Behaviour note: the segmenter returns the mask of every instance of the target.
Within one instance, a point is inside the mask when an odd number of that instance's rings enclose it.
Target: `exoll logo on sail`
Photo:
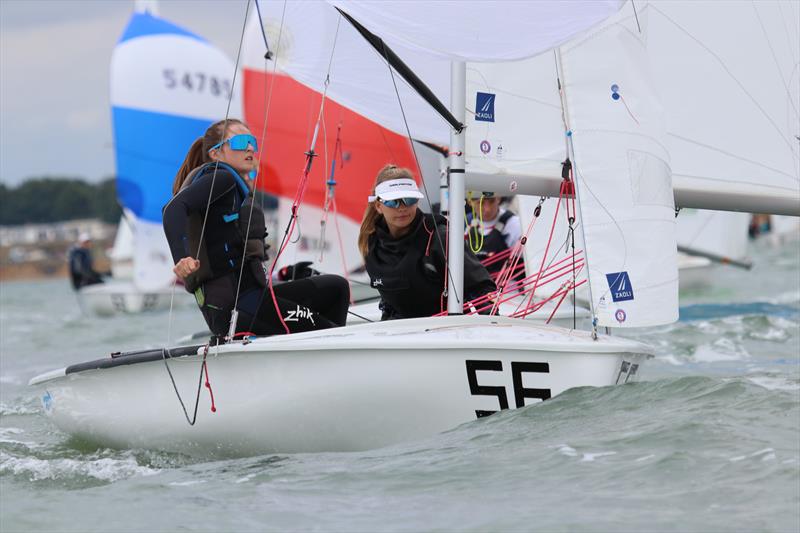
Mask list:
[[[495,120],[494,104],[495,100],[495,94],[478,92],[476,94],[475,121],[483,121],[494,122]]]
[[[627,271],[621,271],[623,272],[611,273],[606,274],[607,281],[612,295],[613,302],[625,301],[634,299],[633,289]]]

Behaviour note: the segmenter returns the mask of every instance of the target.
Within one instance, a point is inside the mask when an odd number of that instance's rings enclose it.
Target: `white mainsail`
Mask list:
[[[658,90],[667,111],[667,142],[671,155],[677,206],[800,215],[800,69],[800,4],[796,2],[716,2],[657,1],[650,4],[648,49]]]
[[[626,3],[619,16],[634,15],[647,33],[647,54],[655,90],[665,110],[667,147],[674,173],[673,188],[677,207],[800,215],[800,72],[798,65],[800,38],[798,4],[777,2],[695,1],[658,1]],[[503,157],[496,157],[494,150],[485,158],[471,164],[472,186],[481,189],[498,182],[506,191],[512,183],[518,192],[532,194],[554,194],[560,180],[560,161],[564,159],[563,139],[560,135],[560,117],[552,58],[542,56],[510,64],[470,64],[470,82],[478,87],[490,83],[498,96],[497,105],[513,106],[513,112],[531,124],[531,143],[511,144],[512,133],[495,130],[496,138],[503,144]],[[605,62],[614,59],[614,50],[608,49],[599,59]]]

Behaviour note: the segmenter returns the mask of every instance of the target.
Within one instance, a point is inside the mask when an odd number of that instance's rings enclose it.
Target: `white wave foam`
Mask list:
[[[206,481],[204,480],[191,480],[189,481],[175,482],[171,482],[167,485],[171,486],[175,486],[179,487],[184,486],[189,486],[201,484],[206,483]]]
[[[738,462],[744,460],[748,458],[754,458],[762,456],[761,460],[764,461],[776,460],[776,455],[773,448],[764,448],[766,449],[759,450],[748,455],[743,455],[730,458],[730,462]]]
[[[558,452],[564,455],[572,457],[577,456],[577,451],[573,448],[565,444],[556,445],[558,446]]]
[[[709,345],[702,345],[698,346],[693,355],[694,360],[698,362],[710,363],[728,361],[734,361],[748,359],[749,355],[744,348],[729,339],[720,338]]]
[[[800,390],[800,384],[793,382],[786,378],[782,377],[759,376],[755,377],[749,377],[748,381],[769,390],[795,391]]]
[[[617,452],[611,451],[607,452],[585,453],[584,452],[581,462],[591,462],[598,458],[606,456],[616,455]]]
[[[650,454],[636,459],[635,462],[640,462],[648,460],[655,457],[655,455],[654,454]]]
[[[4,384],[17,385],[22,384],[22,382],[17,376],[1,375],[0,376],[0,383]]]
[[[662,362],[676,366],[680,366],[684,364],[684,362],[675,356],[671,354],[664,355],[657,355],[657,361]]]
[[[0,415],[6,416],[7,415],[21,415],[38,414],[41,410],[37,407],[22,405],[9,405],[4,403],[0,403]]]
[[[137,476],[147,476],[157,474],[161,470],[138,465],[134,457],[127,457],[122,459],[104,458],[81,460],[64,458],[50,459],[41,459],[33,457],[16,457],[0,451],[0,473],[8,472],[17,475],[28,475],[33,481],[62,479],[77,476],[84,476],[110,482]]]

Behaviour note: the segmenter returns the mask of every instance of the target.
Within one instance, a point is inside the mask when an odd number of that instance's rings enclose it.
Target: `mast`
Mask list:
[[[465,128],[460,129],[451,129],[450,137],[449,204],[448,210],[450,217],[448,240],[448,274],[450,279],[448,294],[448,314],[463,314],[464,246],[464,230],[461,222],[464,210],[465,194],[465,179],[464,175],[465,167]],[[466,64],[462,61],[453,61],[451,65],[451,112],[459,123],[465,124],[466,86]]]

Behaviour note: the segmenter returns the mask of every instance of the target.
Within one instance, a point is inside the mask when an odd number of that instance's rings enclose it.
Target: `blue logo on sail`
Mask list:
[[[493,122],[495,121],[494,114],[494,110],[495,94],[478,92],[477,91],[476,96],[475,121],[486,121]]]
[[[627,271],[606,274],[607,281],[612,295],[612,300],[615,302],[630,300],[634,299],[633,289]]]

